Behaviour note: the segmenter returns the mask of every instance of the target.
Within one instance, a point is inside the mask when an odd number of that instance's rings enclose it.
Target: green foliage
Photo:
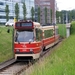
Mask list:
[[[58,18],[59,15],[61,19],[61,23],[65,23],[66,17],[66,12],[68,17],[67,16],[69,24],[70,22],[75,20],[75,10],[65,11],[67,10],[63,10],[61,11],[56,11],[56,16],[57,24],[59,19]]]
[[[58,32],[60,36],[60,37],[65,38],[66,36],[66,25],[64,24],[58,24]]]
[[[8,27],[0,27],[0,63],[5,61],[13,57],[12,46],[12,28],[10,26],[9,30],[10,28],[10,33],[7,33]]]
[[[71,21],[74,20],[75,20],[75,10],[71,10],[73,11],[70,11]]]
[[[52,9],[50,9],[50,17],[51,21],[50,21],[52,24]]]
[[[45,24],[47,24],[47,8],[45,6]]]
[[[75,34],[75,21],[72,21],[71,24],[71,34]]]
[[[6,17],[6,21],[10,20],[9,19],[9,6],[7,4],[5,8]]]
[[[56,11],[56,18],[57,24],[65,22],[64,21],[65,14],[64,16],[63,11]],[[59,19],[59,17],[60,17],[60,18]]]
[[[66,39],[57,47],[52,51],[50,53],[50,55],[49,55],[44,59],[40,61],[40,63],[34,66],[34,72],[30,75],[75,75],[75,53],[74,55],[75,51],[75,35],[71,35],[70,37]]]
[[[40,24],[40,7],[38,7],[38,21]]]
[[[17,2],[15,5],[15,17],[18,22],[19,14],[19,7]]]
[[[27,12],[25,3],[23,3],[23,12],[24,20],[26,20],[26,16]]]
[[[59,11],[56,11],[56,18],[59,18]]]
[[[31,10],[31,18],[33,22],[34,20],[34,13],[35,15],[34,7],[32,7]]]
[[[62,19],[61,15],[61,12],[60,11],[56,11],[56,19],[58,24],[61,23],[61,17]]]
[[[70,15],[68,17],[71,23],[72,19],[72,12],[70,11],[68,11],[68,15]]]

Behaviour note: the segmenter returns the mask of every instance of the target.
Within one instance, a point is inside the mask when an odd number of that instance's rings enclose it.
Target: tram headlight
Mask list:
[[[18,49],[16,49],[16,52],[20,52],[20,50]]]

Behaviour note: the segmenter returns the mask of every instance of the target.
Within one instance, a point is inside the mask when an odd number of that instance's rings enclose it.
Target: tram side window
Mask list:
[[[42,30],[38,29],[36,29],[36,40],[39,41],[42,39]]]
[[[53,30],[46,30],[44,31],[45,37],[46,38],[53,36]]]

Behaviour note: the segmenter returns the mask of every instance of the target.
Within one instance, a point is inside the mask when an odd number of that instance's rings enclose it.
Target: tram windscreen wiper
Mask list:
[[[34,40],[30,39],[29,39],[29,44]]]
[[[19,43],[20,44],[19,40],[18,39],[19,34],[17,32],[16,34],[15,41]]]
[[[20,44],[19,40],[17,39],[18,44]]]

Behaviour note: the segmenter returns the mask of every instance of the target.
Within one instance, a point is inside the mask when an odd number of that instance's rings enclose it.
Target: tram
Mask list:
[[[14,26],[14,37],[13,41],[14,43],[13,47],[14,51],[14,55],[16,60],[27,60],[38,59],[43,51],[48,48],[52,46],[58,42],[59,40],[58,27],[56,26],[50,25],[52,26],[48,25],[50,26],[41,26],[40,23],[35,22],[31,21],[19,21],[15,23]]]

